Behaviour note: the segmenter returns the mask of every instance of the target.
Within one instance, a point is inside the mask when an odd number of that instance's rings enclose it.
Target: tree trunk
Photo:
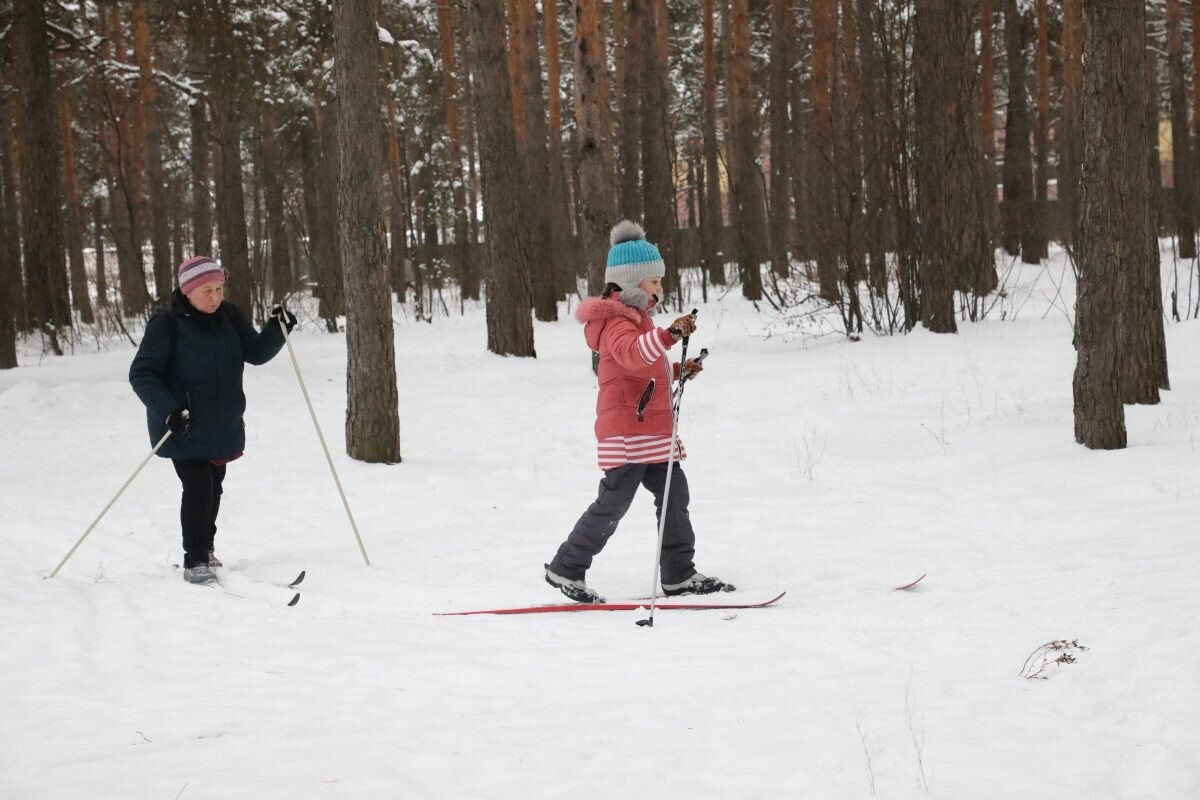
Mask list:
[[[0,317],[0,369],[9,369],[18,366],[15,346],[17,313],[19,309],[18,299],[22,293],[20,274],[18,226],[15,219],[15,189],[12,185],[13,177],[9,155],[9,137],[11,121],[6,115],[0,122],[0,241]],[[7,84],[7,76],[0,67],[0,78]]]
[[[1195,221],[1195,174],[1193,170],[1189,134],[1187,94],[1182,42],[1180,0],[1167,0],[1168,67],[1170,91],[1173,167],[1173,205],[1175,229],[1179,244],[1179,258],[1193,259],[1197,256]]]
[[[472,257],[470,229],[467,209],[466,186],[463,173],[457,92],[457,70],[455,57],[453,3],[437,3],[437,22],[439,35],[440,55],[443,67],[442,100],[445,120],[449,134],[451,173],[453,184],[452,197],[454,224],[454,237],[458,255],[457,263],[460,291],[463,299],[479,299],[479,283]]]
[[[791,241],[791,222],[789,148],[791,140],[788,108],[789,90],[789,77],[793,64],[791,44],[795,36],[792,11],[788,0],[771,0],[771,45],[769,82],[770,100],[770,156],[771,172],[770,195],[770,260],[774,274],[785,278],[790,272],[788,247]]]
[[[467,0],[479,128],[479,142],[486,237],[490,258],[486,312],[489,351],[502,355],[535,356],[531,315],[531,294],[529,279],[533,268],[531,231],[523,195],[516,137],[513,126],[512,101],[508,71],[499,65],[505,64],[505,23],[502,8],[488,0]]]
[[[192,241],[193,255],[213,256],[213,218],[210,161],[210,127],[206,97],[192,99],[190,106],[191,155]],[[203,16],[197,13],[189,15],[187,22],[188,69],[192,80],[200,80],[206,71],[205,58],[209,42]]]
[[[316,273],[319,290],[319,316],[325,321],[328,332],[337,332],[338,318],[346,313],[341,252],[338,242],[339,197],[336,188],[341,183],[337,139],[337,100],[323,107],[323,99],[319,97],[315,99],[318,137],[320,149],[318,195],[322,228],[318,243]]]
[[[1037,46],[1037,96],[1038,118],[1035,130],[1034,199],[1033,211],[1022,248],[1023,253],[1028,249],[1030,254],[1022,259],[1028,263],[1037,263],[1048,257],[1048,224],[1047,220],[1049,125],[1049,62],[1046,0],[1036,0]]]
[[[625,40],[617,55],[623,75],[618,99],[620,104],[620,152],[618,209],[622,217],[637,220],[643,216],[642,197],[642,119],[644,67],[643,59],[646,55],[647,0],[614,0],[626,8],[624,19]]]
[[[132,8],[135,38],[135,58],[139,71],[138,115],[142,126],[146,177],[146,199],[149,207],[153,266],[158,302],[164,302],[175,286],[175,265],[171,260],[169,221],[161,143],[162,137],[153,72],[154,68],[149,23],[145,0],[137,0]]]
[[[24,263],[30,311],[38,328],[47,335],[49,347],[58,355],[62,354],[57,331],[71,324],[67,274],[63,258],[60,175],[57,168],[61,156],[52,77],[46,8],[40,0],[16,0],[12,19],[13,55],[20,92],[22,119],[28,134],[22,137],[23,149],[22,158],[25,259]]]
[[[589,295],[598,296],[604,287],[604,274],[610,231],[615,222],[615,192],[609,118],[607,110],[608,98],[607,62],[604,53],[601,0],[573,0],[576,30],[574,59],[576,124],[578,135],[580,184],[579,199],[582,221],[581,235],[587,267]]]
[[[402,178],[397,116],[394,99],[389,96],[387,100],[388,117],[389,209],[390,244],[389,253],[389,268],[391,285],[399,300],[404,303],[406,295],[406,276],[405,263],[408,257],[407,237],[408,231],[407,203]],[[474,295],[471,288],[471,276],[465,274],[465,268],[459,272],[461,294],[463,299],[478,299],[478,280],[474,281]],[[469,249],[468,242],[463,242],[463,250]]]
[[[1002,244],[1007,253],[1014,256],[1022,253],[1022,240],[1032,222],[1031,158],[1029,148],[1029,130],[1025,57],[1026,25],[1016,0],[1002,0],[1004,14],[1006,47],[1008,63],[1008,91],[1003,176]],[[1025,260],[1037,262],[1032,253],[1028,253]]]
[[[923,225],[919,244],[922,322],[931,332],[956,332],[953,301],[955,284],[980,296],[995,287],[995,276],[981,170],[985,164],[980,143],[972,36],[975,26],[972,10],[951,0],[917,0],[914,51],[917,161],[916,174],[917,214]]]
[[[885,124],[879,118],[881,104],[879,83],[881,78],[878,62],[873,4],[870,0],[858,0],[857,5],[862,96],[862,150],[865,197],[863,204],[865,215],[865,249],[868,265],[868,283],[877,296],[885,296],[887,288],[886,242],[884,232],[887,193],[881,131]]]
[[[717,72],[715,38],[714,0],[704,0],[703,19],[703,56],[704,60],[703,117],[703,142],[706,195],[705,208],[701,228],[702,263],[709,283],[716,285],[725,285],[723,242],[724,218],[716,126],[717,122],[716,85]]]
[[[66,89],[60,86],[57,95],[63,150],[64,183],[67,201],[65,209],[64,230],[64,240],[67,252],[72,305],[80,314],[81,321],[87,325],[95,322],[84,260],[83,245],[84,216],[77,182],[70,105]]]
[[[1101,3],[1086,3],[1083,14],[1085,52],[1082,101],[1083,162],[1090,167],[1083,172],[1080,188],[1081,219],[1077,246],[1079,270],[1075,343],[1078,357],[1073,382],[1075,439],[1091,449],[1118,449],[1126,446],[1126,433],[1120,391],[1122,384],[1119,358],[1128,300],[1121,297],[1122,275],[1140,272],[1149,252],[1148,185],[1145,168],[1147,123],[1145,93],[1146,67],[1145,12],[1142,0],[1117,0]]]
[[[267,221],[267,228],[270,295],[272,305],[282,303],[294,286],[284,211],[283,177],[284,173],[276,138],[276,124],[274,111],[269,107],[262,113],[261,124],[262,163],[262,185]]]
[[[93,197],[92,208],[92,226],[97,306],[102,309],[110,306],[108,291],[108,282],[105,243],[103,230],[104,226],[105,213],[101,197],[97,194]]]
[[[243,77],[244,57],[238,50],[242,47],[233,34],[232,10],[225,0],[218,4],[218,12],[214,21],[211,90],[214,105],[219,157],[216,185],[216,206],[220,259],[228,277],[226,295],[229,300],[251,313],[255,296],[254,281],[250,266],[241,151],[242,105],[240,81]]]
[[[814,255],[816,260],[820,297],[829,302],[840,301],[839,273],[832,235],[835,225],[833,197],[835,188],[833,147],[834,135],[832,107],[835,41],[836,37],[836,8],[834,0],[811,0],[812,49],[811,87],[812,95],[812,120],[809,128],[811,204]]]
[[[512,26],[514,45],[519,45],[520,70],[527,136],[525,141],[524,160],[528,190],[527,201],[531,214],[527,215],[537,237],[545,245],[532,251],[533,265],[531,284],[535,314],[539,321],[554,321],[558,319],[557,301],[559,296],[555,261],[566,248],[561,235],[568,224],[561,210],[550,203],[552,190],[548,160],[546,111],[541,76],[541,65],[536,7],[534,0],[516,0],[516,17]]]
[[[645,40],[649,46],[643,53],[642,111],[643,197],[646,225],[651,239],[657,243],[665,264],[666,271],[664,281],[668,291],[674,292],[677,306],[682,306],[682,296],[679,278],[676,242],[678,223],[673,175],[673,139],[668,120],[667,65],[660,61],[661,51],[654,43],[658,41],[657,29],[658,15],[652,8],[643,8],[642,18],[645,24]]]
[[[737,99],[733,106],[731,124],[736,155],[732,185],[733,207],[737,209],[735,224],[736,252],[742,280],[743,297],[756,302],[762,298],[761,264],[767,259],[763,243],[767,240],[764,213],[761,174],[756,160],[757,146],[755,117],[756,103],[750,83],[750,45],[748,0],[732,0],[731,16],[733,48],[731,54],[731,95]]]
[[[568,199],[567,183],[562,144],[561,73],[559,31],[556,2],[543,2],[543,15],[547,70],[549,195],[551,207],[555,210],[555,278],[559,296],[565,297],[578,291],[573,260],[569,255],[572,250],[573,217]]]
[[[347,454],[357,460],[375,463],[398,463],[401,459],[394,339],[387,265],[387,250],[382,237],[382,217],[378,182],[383,170],[378,59],[378,32],[373,0],[340,0],[334,6],[335,78],[338,97],[337,146],[339,165],[337,230],[344,276],[346,304],[347,388],[346,438]]]
[[[1082,138],[1081,96],[1082,92],[1082,0],[1063,0],[1062,65],[1062,116],[1057,137],[1060,148],[1060,161],[1057,172],[1058,202],[1066,242],[1073,242],[1078,224],[1079,200],[1078,194],[1081,168]]]

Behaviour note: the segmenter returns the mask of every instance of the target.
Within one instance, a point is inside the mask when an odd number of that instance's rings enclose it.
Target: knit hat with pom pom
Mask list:
[[[626,291],[635,289],[646,278],[665,276],[665,265],[657,246],[646,241],[643,227],[629,220],[624,220],[615,225],[610,234],[610,249],[608,254],[605,275],[606,282],[619,285]]]

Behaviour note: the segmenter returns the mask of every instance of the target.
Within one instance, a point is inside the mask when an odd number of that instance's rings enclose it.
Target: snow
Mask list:
[[[1200,507],[1200,322],[1167,326],[1172,387],[1159,406],[1128,408],[1129,449],[1094,453],[1073,443],[1071,329],[1041,269],[1016,267],[1012,295],[1028,297],[1018,320],[964,324],[959,335],[844,339],[782,334],[734,292],[702,304],[692,348],[710,348],[705,372],[686,392],[682,420],[700,569],[739,585],[735,598],[760,600],[788,590],[778,607],[733,613],[659,611],[653,630],[635,626],[638,612],[436,618],[432,612],[561,601],[541,580],[541,567],[594,495],[593,378],[579,327],[564,304],[559,323],[536,323],[537,360],[487,354],[483,311],[416,325],[398,307],[396,339],[404,463],[390,466],[356,463],[343,456],[345,342],[306,318],[293,344],[370,557],[364,567],[286,356],[247,371],[247,456],[229,467],[217,549],[232,571],[227,591],[184,584],[178,573],[178,483],[168,464],[154,458],[55,579],[44,579],[148,451],[141,408],[125,380],[131,348],[44,360],[27,354],[21,368],[0,373],[0,424],[8,457],[0,465],[0,626],[9,645],[0,654],[0,679],[7,688],[0,728],[0,798],[616,798],[673,797],[1193,798],[1200,795],[1200,632],[1196,520]],[[646,594],[655,535],[651,502],[642,495],[587,578],[612,600]],[[1077,663],[1051,666],[1044,681],[1018,675],[1036,648],[1055,639],[1078,640]],[[258,582],[287,580],[308,569],[298,607],[283,607],[292,592]],[[928,572],[913,591],[890,590]]]
[[[377,23],[378,37],[380,43],[384,45],[393,45],[396,43],[394,38],[390,32],[381,25]]]

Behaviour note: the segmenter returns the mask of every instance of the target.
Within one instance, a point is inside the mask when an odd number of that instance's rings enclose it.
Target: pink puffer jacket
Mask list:
[[[672,413],[671,404],[672,384],[679,374],[679,364],[672,365],[665,354],[675,341],[669,332],[654,326],[649,316],[624,304],[615,295],[609,298],[588,298],[582,302],[575,317],[585,325],[584,334],[589,347],[600,354],[598,369],[599,390],[595,431],[598,440],[624,436],[670,436],[672,431]],[[640,420],[637,412],[639,402],[651,380],[656,381],[653,395]]]

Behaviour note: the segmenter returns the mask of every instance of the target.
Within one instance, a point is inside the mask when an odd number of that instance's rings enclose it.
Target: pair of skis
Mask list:
[[[302,583],[306,576],[306,571],[302,569],[293,580],[286,584],[260,580],[248,576],[240,572],[231,570],[227,567],[221,567],[214,581],[208,584],[199,584],[212,586],[219,589],[227,594],[243,599],[247,599],[247,595],[241,594],[232,587],[226,585],[220,573],[224,573],[227,578],[230,574],[238,575],[239,578],[261,586],[293,590]],[[300,592],[295,592],[285,606],[292,607],[296,606],[300,600]]]
[[[643,610],[648,607],[648,598],[633,602],[602,603],[594,604],[578,603],[539,605],[519,607],[461,611],[435,612],[435,616],[500,615],[509,615],[541,613],[597,611],[620,611]],[[655,608],[661,610],[734,610],[764,608],[774,605],[786,595],[786,590],[765,601],[742,603],[704,602],[656,603]],[[894,587],[894,591],[911,590],[927,576],[923,574],[916,579],[905,584]]]

